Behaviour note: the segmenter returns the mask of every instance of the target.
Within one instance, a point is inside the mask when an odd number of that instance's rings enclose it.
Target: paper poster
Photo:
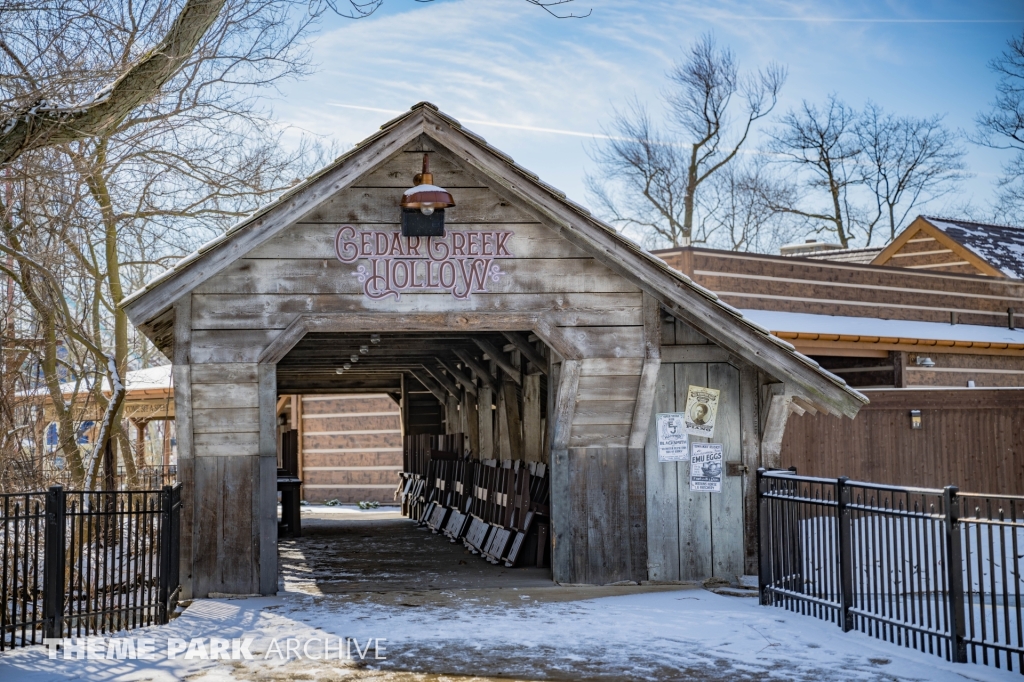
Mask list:
[[[690,435],[712,439],[714,431],[719,399],[719,390],[690,385],[687,392],[686,409],[684,419],[686,432]]]
[[[707,492],[720,493],[722,488],[723,464],[723,445],[716,443],[693,443],[691,447],[690,466],[690,491],[695,492]]]
[[[680,413],[659,413],[656,417],[656,425],[658,445],[658,462],[689,461],[689,440],[684,425],[684,415]]]

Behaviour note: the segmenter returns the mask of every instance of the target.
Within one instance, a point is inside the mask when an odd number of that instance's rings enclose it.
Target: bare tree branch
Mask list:
[[[593,195],[620,225],[647,228],[653,236],[674,246],[685,245],[703,238],[696,216],[699,188],[734,160],[748,140],[754,125],[773,110],[787,73],[783,67],[771,63],[765,70],[741,77],[732,50],[718,48],[712,36],[704,35],[688,49],[684,60],[676,63],[669,75],[674,88],[665,97],[671,113],[672,134],[663,134],[656,129],[645,107],[634,101],[625,112],[616,112],[608,145],[591,154],[608,177],[620,185],[620,196],[614,200],[608,192],[600,190],[595,180],[590,183]],[[731,118],[740,111],[740,122],[736,125]],[[612,210],[613,201],[621,205]]]
[[[43,100],[9,113],[0,133],[0,167],[7,164],[24,152],[46,146],[102,135],[112,130],[137,107],[151,98],[174,76],[220,13],[225,0],[188,0],[163,39],[116,80],[95,94],[91,101],[71,106],[52,104]]]

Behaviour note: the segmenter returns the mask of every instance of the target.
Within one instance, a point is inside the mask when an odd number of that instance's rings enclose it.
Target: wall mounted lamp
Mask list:
[[[402,216],[402,235],[407,237],[414,236],[444,236],[444,208],[456,206],[452,195],[446,190],[433,184],[433,177],[429,170],[429,155],[424,153],[423,158],[422,172],[413,178],[414,186],[404,192],[401,200]]]
[[[915,410],[910,410],[911,424],[911,429],[922,429],[922,417],[921,410]]]
[[[923,356],[917,356],[915,359],[915,364],[919,366],[928,367],[934,367],[936,363],[929,357]]]

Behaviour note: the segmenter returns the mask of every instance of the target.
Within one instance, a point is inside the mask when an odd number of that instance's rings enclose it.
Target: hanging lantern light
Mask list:
[[[429,155],[424,153],[422,171],[413,178],[414,186],[404,192],[401,200],[402,216],[402,235],[407,237],[414,236],[444,236],[444,208],[456,206],[452,195],[446,190],[433,184],[433,177],[429,170]]]

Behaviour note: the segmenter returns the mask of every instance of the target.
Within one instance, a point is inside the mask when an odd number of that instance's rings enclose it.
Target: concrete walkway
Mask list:
[[[487,564],[441,537],[413,528],[409,521],[377,514],[307,512],[305,538],[282,543],[282,593],[273,598],[195,600],[170,625],[120,633],[118,639],[147,637],[157,641],[155,660],[51,660],[42,646],[0,654],[0,680],[35,682],[82,679],[99,682],[134,680],[216,682],[239,680],[258,682],[277,680],[415,682],[487,680],[803,680],[919,680],[923,681],[1020,680],[1019,674],[973,665],[954,665],[934,656],[894,646],[858,633],[843,634],[835,625],[757,604],[755,599],[722,596],[694,586],[559,587],[533,568],[519,573]],[[250,640],[251,659],[215,660],[198,655],[214,638]],[[320,657],[323,640],[352,642],[365,653],[342,660]],[[196,642],[196,656],[163,654],[174,640]]]
[[[350,512],[305,508],[303,515],[303,537],[296,539],[282,539],[279,544],[281,586],[285,589],[313,594],[339,594],[456,589],[501,589],[553,586],[549,569],[532,567],[508,568],[493,565],[442,535],[418,527],[395,511]]]

